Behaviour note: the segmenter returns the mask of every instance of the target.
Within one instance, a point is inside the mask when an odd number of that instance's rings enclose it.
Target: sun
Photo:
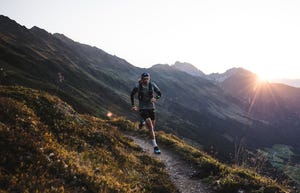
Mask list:
[[[256,74],[258,75],[257,76],[258,82],[270,82],[273,78],[272,79],[272,74],[269,72],[260,72]]]
[[[267,76],[257,75],[257,81],[261,83],[266,82],[270,81],[269,80],[269,78]]]

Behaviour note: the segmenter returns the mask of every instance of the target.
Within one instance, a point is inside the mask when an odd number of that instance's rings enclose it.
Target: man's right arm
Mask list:
[[[134,107],[135,106],[134,103],[134,96],[137,92],[138,90],[137,86],[136,88],[135,86],[131,92],[131,106]]]

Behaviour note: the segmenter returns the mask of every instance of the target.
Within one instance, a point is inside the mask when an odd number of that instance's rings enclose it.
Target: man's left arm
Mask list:
[[[162,94],[158,86],[154,83],[153,84],[154,91],[156,94],[155,99],[159,99],[162,95]]]

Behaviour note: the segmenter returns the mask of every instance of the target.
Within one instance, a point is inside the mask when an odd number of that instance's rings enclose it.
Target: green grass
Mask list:
[[[138,130],[137,124],[122,118],[114,118],[110,120],[105,120],[91,116],[79,114],[70,106],[56,97],[43,92],[22,87],[6,87],[0,86],[0,145],[1,149],[0,166],[0,192],[138,192],[176,192],[176,188],[171,182],[163,164],[157,160],[148,156],[131,140],[125,137],[120,131],[129,132],[145,137],[149,135],[146,129]],[[188,162],[193,164],[197,171],[193,177],[201,179],[217,192],[236,192],[240,189],[250,192],[272,193],[277,192],[289,192],[288,188],[269,178],[259,175],[253,171],[239,167],[233,167],[222,163],[200,150],[187,144],[177,137],[160,131],[157,135],[157,139],[160,144],[175,152]],[[299,171],[290,166],[289,171],[295,173]]]
[[[300,166],[298,165],[291,165],[290,161],[289,161],[294,154],[290,146],[285,145],[281,144],[276,144],[270,148],[266,148],[262,151],[267,157],[270,162],[274,167],[279,169],[281,170],[292,179],[297,183],[300,184]]]
[[[176,192],[176,188],[171,182],[162,163],[144,154],[141,149],[130,140],[122,135],[117,128],[103,120],[92,116],[79,114],[71,107],[58,98],[43,92],[22,87],[6,87],[0,86],[0,93],[0,164],[0,192]]]
[[[240,167],[235,166],[231,166],[221,163],[217,160],[210,156],[204,152],[197,149],[187,144],[182,140],[175,136],[171,134],[167,134],[161,131],[157,132],[157,139],[160,145],[164,146],[180,155],[185,160],[194,165],[197,171],[194,177],[201,179],[218,192],[226,193],[231,192],[236,192],[241,189],[247,192],[273,193],[278,192],[289,192],[288,188],[271,179],[267,177],[262,176],[255,172],[251,170]],[[139,135],[143,137],[149,135],[146,129],[137,130],[137,123],[133,123],[123,118],[118,118],[113,120],[107,121],[111,124],[123,130],[124,132],[128,132]]]

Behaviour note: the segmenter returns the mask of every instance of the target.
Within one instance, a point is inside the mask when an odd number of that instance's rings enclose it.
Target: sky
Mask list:
[[[51,33],[61,33],[76,41],[94,46],[126,60],[135,66],[148,68],[155,64],[173,64],[178,61],[191,63],[206,74],[217,72],[221,73],[233,67],[243,67],[267,79],[278,78],[300,78],[300,0],[295,0],[0,0],[0,14],[5,15],[28,28],[35,26],[42,28]]]

